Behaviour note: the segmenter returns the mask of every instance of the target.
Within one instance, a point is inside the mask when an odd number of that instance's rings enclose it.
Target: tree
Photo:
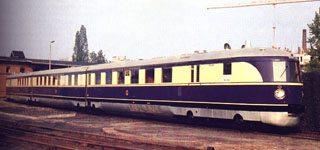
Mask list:
[[[78,31],[76,32],[75,41],[74,52],[72,56],[72,61],[79,62],[87,62],[89,61],[89,57],[88,53],[89,53],[88,47],[88,43],[86,33],[86,29],[84,25],[81,25],[80,31]]]
[[[105,57],[105,55],[104,55],[102,50],[99,50],[97,55],[94,51],[90,52],[90,62],[93,63],[106,63],[107,61]]]
[[[315,16],[312,23],[310,24],[308,24],[310,34],[310,38],[308,38],[308,43],[310,43],[310,50],[308,53],[311,57],[311,61],[307,64],[306,69],[306,71],[310,72],[315,71],[320,72],[320,13],[320,9],[319,7],[319,12],[315,12]]]
[[[97,62],[100,63],[106,63],[106,60],[105,55],[104,55],[102,50],[100,50],[98,51]]]
[[[89,53],[91,54],[89,55],[90,57],[90,63],[97,63],[97,54],[93,51]]]

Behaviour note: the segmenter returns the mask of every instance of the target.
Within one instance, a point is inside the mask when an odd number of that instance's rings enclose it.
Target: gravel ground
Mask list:
[[[320,150],[320,142],[316,141],[301,139],[297,139],[286,137],[281,134],[271,134],[258,131],[240,131],[235,129],[229,128],[227,124],[223,124],[218,126],[203,125],[199,125],[182,123],[178,123],[171,120],[166,121],[152,120],[143,118],[119,116],[104,114],[94,115],[75,111],[28,105],[0,100],[0,115],[1,119],[6,119],[34,123],[47,126],[95,133],[96,134],[115,136],[128,139],[151,142],[175,144],[193,147],[200,149],[207,149],[208,146],[214,147],[215,150],[224,149],[247,149],[251,150],[258,149],[269,149],[273,150],[282,149],[293,149]],[[15,144],[0,136],[0,149],[20,149],[25,148],[25,143]],[[288,133],[292,135],[296,133]]]

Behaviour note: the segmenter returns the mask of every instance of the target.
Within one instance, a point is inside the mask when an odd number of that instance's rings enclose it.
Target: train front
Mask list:
[[[266,61],[267,65],[270,70],[265,70],[261,72],[265,74],[265,76],[269,76],[269,81],[273,80],[270,82],[272,85],[268,87],[273,89],[269,89],[274,93],[269,92],[269,94],[273,94],[271,101],[274,104],[282,105],[279,107],[275,107],[273,111],[272,107],[268,112],[261,112],[261,122],[269,124],[279,126],[287,126],[285,127],[295,126],[299,124],[300,118],[304,110],[302,103],[302,87],[303,87],[300,68],[299,61],[293,58],[287,57],[285,58],[278,58],[275,60],[270,61]]]

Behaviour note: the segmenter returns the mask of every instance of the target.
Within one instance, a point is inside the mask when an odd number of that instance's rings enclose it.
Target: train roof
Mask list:
[[[75,67],[59,69],[55,69],[42,71],[23,73],[21,74],[11,75],[7,77],[9,78],[20,77],[38,75],[57,74],[61,74],[73,72],[80,72],[98,70],[118,68],[126,68],[130,67],[149,66],[156,65],[171,64],[188,62],[199,61],[212,60],[233,58],[246,57],[292,57],[291,53],[282,50],[270,48],[245,48],[241,49],[229,50],[217,51],[213,51],[205,52],[207,51],[196,53],[184,54],[176,56],[162,57],[153,58],[149,59],[131,60],[102,64],[87,66]]]

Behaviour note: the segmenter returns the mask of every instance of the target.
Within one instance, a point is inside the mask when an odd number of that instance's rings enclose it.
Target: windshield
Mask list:
[[[289,64],[289,70],[287,71],[290,71],[290,76],[289,74],[288,82],[301,82],[300,69],[298,61],[290,61]]]

